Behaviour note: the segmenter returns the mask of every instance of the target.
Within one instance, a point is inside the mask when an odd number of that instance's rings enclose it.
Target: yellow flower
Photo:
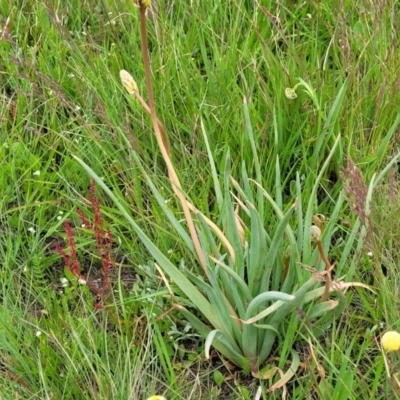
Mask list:
[[[155,396],[152,396],[146,400],[166,400],[165,397],[161,396],[153,395]]]
[[[381,344],[384,350],[389,351],[396,351],[400,349],[400,333],[399,333],[395,331],[388,331],[382,336],[381,340]]]

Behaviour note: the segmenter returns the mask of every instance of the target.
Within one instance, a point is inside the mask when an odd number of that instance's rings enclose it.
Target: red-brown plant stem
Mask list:
[[[109,274],[111,266],[114,264],[112,256],[112,250],[113,238],[110,229],[104,229],[104,222],[101,215],[100,204],[100,199],[95,197],[95,182],[92,180],[89,192],[89,200],[92,206],[94,215],[94,220],[92,224],[79,208],[77,212],[83,224],[94,233],[96,244],[96,248],[99,254],[101,260],[102,266],[103,283],[100,289],[91,283],[87,278],[82,275],[80,268],[79,261],[77,257],[76,247],[73,230],[67,220],[63,223],[67,238],[67,246],[69,250],[68,254],[61,248],[59,244],[56,244],[56,250],[63,258],[65,266],[73,275],[79,279],[84,280],[89,287],[96,295],[101,302],[96,304],[96,308],[101,308],[104,303],[104,297],[110,286]]]
[[[76,252],[76,246],[72,229],[68,221],[64,221],[64,228],[66,233],[69,252],[67,255],[64,250],[60,247],[58,243],[56,243],[56,249],[58,253],[62,256],[66,267],[71,273],[79,278],[81,274],[79,263]]]

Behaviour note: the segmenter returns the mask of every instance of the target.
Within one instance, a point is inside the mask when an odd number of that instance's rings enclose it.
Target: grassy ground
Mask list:
[[[161,272],[122,214],[104,193],[98,190],[102,217],[113,238],[111,252],[116,266],[108,299],[109,309],[96,307],[90,285],[80,285],[66,268],[55,245],[65,246],[64,220],[71,224],[82,271],[91,283],[100,278],[102,256],[97,250],[94,231],[83,226],[76,209],[80,208],[91,221],[96,210],[89,198],[90,177],[71,155],[86,162],[118,198],[125,199],[129,214],[175,265],[193,260],[182,240],[178,240],[132,154],[138,154],[144,169],[173,211],[183,218],[167,179],[166,169],[151,128],[150,119],[134,99],[126,94],[118,78],[121,68],[133,73],[143,97],[147,98],[140,44],[138,12],[130,1],[0,1],[0,85],[1,89],[0,128],[0,399],[146,399],[155,392],[170,399],[253,399],[259,386],[263,387],[263,398],[282,398],[283,388],[266,394],[274,379],[259,381],[237,370],[230,370],[215,353],[211,362],[204,359],[204,341],[172,307],[174,301]],[[230,154],[232,177],[241,181],[243,164],[251,178],[260,172],[263,186],[283,208],[292,203],[298,181],[303,193],[303,208],[308,204],[315,179],[338,137],[339,143],[319,187],[317,199],[312,205],[313,213],[330,217],[347,178],[350,182],[345,203],[337,211],[342,223],[336,230],[332,256],[340,262],[341,240],[349,235],[353,225],[366,214],[362,179],[368,184],[383,171],[399,150],[400,60],[398,30],[400,8],[397,1],[355,1],[286,2],[234,0],[209,2],[196,0],[177,2],[154,1],[147,18],[156,107],[169,135],[174,164],[189,198],[205,215],[218,219],[212,171],[201,126],[203,122],[219,177],[222,182],[226,156]],[[287,396],[294,399],[392,399],[400,389],[387,375],[384,359],[379,347],[379,337],[386,329],[400,329],[398,275],[400,248],[398,162],[387,170],[372,196],[373,205],[365,247],[356,250],[357,240],[349,252],[356,255],[351,265],[342,265],[339,277],[368,284],[375,293],[359,288],[346,292],[346,309],[319,338],[300,334],[294,344],[301,355],[301,367],[286,386]],[[352,181],[350,169],[343,171],[350,157],[364,177]],[[392,353],[387,360],[391,373],[398,371],[399,359]],[[300,77],[304,85],[297,86],[295,99],[286,98],[285,89],[298,85]],[[278,347],[268,363],[273,366],[284,349]],[[247,129],[252,125],[257,159]],[[248,121],[242,99],[248,103]],[[272,222],[266,211],[265,227]]]

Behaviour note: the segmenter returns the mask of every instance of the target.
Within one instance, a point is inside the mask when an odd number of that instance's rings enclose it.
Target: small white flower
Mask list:
[[[62,215],[65,213],[63,211],[59,211],[59,214]]]
[[[168,252],[168,254],[172,254],[173,253],[173,249],[169,249]]]
[[[60,278],[60,280],[62,287],[67,287],[68,285],[68,279],[64,277]]]
[[[27,230],[33,234],[36,232],[34,228],[33,227],[29,227],[31,228],[27,228],[29,229]]]
[[[83,224],[81,224],[81,228],[86,228],[86,226],[83,222]]]
[[[38,330],[37,332],[36,330],[35,336],[37,337],[41,336],[42,332]]]
[[[80,278],[78,281],[79,284],[82,285],[86,285],[87,283],[85,279]]]
[[[63,218],[61,216],[57,216],[57,220],[59,221]]]
[[[74,78],[75,76],[75,74],[71,73],[69,74],[68,75],[69,78]]]
[[[370,250],[367,254],[367,256],[372,257],[373,255],[373,254]]]
[[[77,111],[81,110],[81,107],[79,106],[75,106],[75,111]]]
[[[40,176],[40,171],[38,170],[34,172],[33,175],[36,176]]]

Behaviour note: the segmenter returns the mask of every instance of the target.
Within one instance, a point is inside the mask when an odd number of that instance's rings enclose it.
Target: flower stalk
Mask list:
[[[325,289],[323,294],[320,299],[320,302],[325,302],[328,298],[332,283],[331,272],[333,268],[324,250],[321,240],[322,235],[322,231],[320,227],[316,225],[312,225],[310,229],[310,233],[311,239],[315,241],[317,245],[318,250],[323,261],[325,265]],[[318,217],[313,217],[313,221],[319,222]]]
[[[140,21],[141,43],[143,60],[146,80],[146,85],[148,94],[150,113],[153,126],[158,145],[167,166],[169,178],[170,178],[172,188],[181,203],[185,217],[198,259],[207,277],[208,277],[208,272],[203,251],[201,247],[188,204],[182,189],[179,179],[173,166],[169,152],[165,144],[168,140],[164,139],[160,128],[155,106],[152,83],[147,34],[146,23],[146,8],[148,7],[147,2],[142,2],[140,5]]]

